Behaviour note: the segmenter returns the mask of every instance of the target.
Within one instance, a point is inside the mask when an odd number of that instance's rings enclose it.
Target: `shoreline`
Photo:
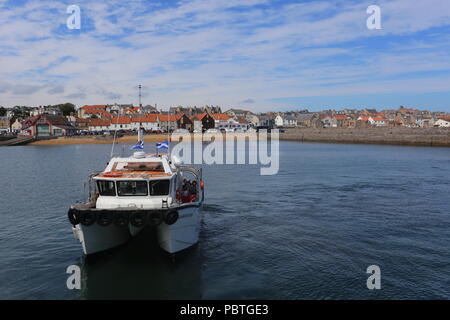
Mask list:
[[[450,129],[434,128],[429,128],[425,129],[419,128],[324,128],[317,129],[311,128],[294,128],[292,129],[287,129],[285,133],[280,133],[280,141],[287,141],[310,142],[345,144],[390,145],[440,147],[450,147]],[[30,145],[37,146],[48,146],[84,144],[112,144],[113,140],[111,136],[106,137],[98,136],[86,136],[78,137],[60,137],[55,139],[41,140],[30,143]],[[150,143],[162,142],[168,140],[167,134],[155,134],[153,135],[145,135],[145,142]],[[116,139],[116,143],[135,143],[137,140],[137,135],[125,136]],[[238,139],[246,138],[245,133],[232,135]],[[203,141],[211,141],[211,135],[204,134]],[[223,135],[224,140],[231,138],[231,136]],[[197,139],[191,135],[192,141]]]

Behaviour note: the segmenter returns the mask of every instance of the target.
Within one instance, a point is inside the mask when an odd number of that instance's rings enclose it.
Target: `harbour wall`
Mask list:
[[[286,129],[284,133],[280,133],[280,139],[285,140],[311,142],[344,143],[367,144],[411,145],[414,146],[425,146],[450,147],[450,128],[379,128],[298,128]]]

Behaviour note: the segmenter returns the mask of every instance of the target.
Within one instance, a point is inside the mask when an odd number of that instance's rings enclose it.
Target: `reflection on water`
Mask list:
[[[196,246],[172,256],[164,252],[158,247],[154,230],[144,229],[140,234],[121,247],[83,259],[81,266],[82,280],[80,298],[85,299],[201,299],[201,268],[202,264],[201,253]]]

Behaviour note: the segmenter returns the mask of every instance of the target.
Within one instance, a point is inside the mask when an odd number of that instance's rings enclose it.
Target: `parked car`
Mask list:
[[[202,130],[198,129],[196,129],[192,131],[194,132],[192,133],[202,133]]]
[[[211,128],[212,129],[209,129],[205,132],[208,133],[219,133],[219,130]]]

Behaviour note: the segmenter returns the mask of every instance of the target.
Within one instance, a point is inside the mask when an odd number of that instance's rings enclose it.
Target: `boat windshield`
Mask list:
[[[150,194],[153,196],[164,196],[169,194],[170,184],[170,180],[166,179],[162,180],[151,180],[150,183]]]
[[[147,196],[148,192],[147,181],[117,181],[117,185],[118,195],[121,196]]]
[[[114,181],[97,181],[98,190],[100,195],[103,196],[116,196],[116,192],[115,185]]]

